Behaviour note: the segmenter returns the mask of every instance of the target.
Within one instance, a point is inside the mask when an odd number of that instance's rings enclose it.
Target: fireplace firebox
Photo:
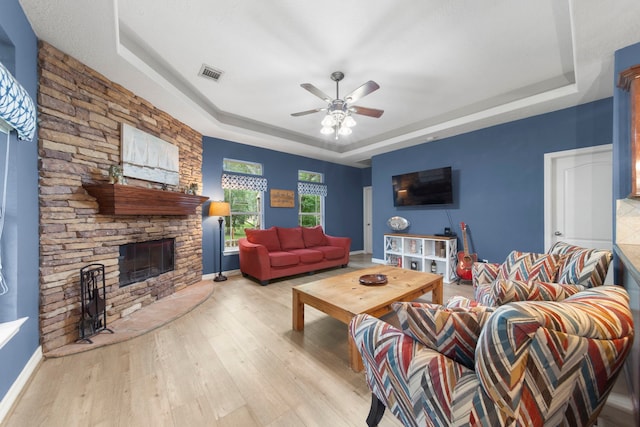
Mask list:
[[[166,272],[174,270],[174,254],[175,238],[167,238],[158,240],[126,244],[119,247],[119,269],[120,273],[119,282],[119,286],[121,287],[144,281],[145,280],[157,276]]]

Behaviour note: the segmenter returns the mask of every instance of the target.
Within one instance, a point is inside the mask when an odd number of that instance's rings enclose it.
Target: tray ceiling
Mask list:
[[[534,0],[439,1],[407,0],[400,3],[380,0],[307,2],[250,0],[239,2],[200,0],[139,0],[133,1],[19,0],[37,36],[176,117],[204,135],[355,166],[366,166],[373,155],[611,96],[614,88],[613,63],[614,51],[639,41],[640,4],[635,0],[600,1]],[[349,92],[371,79],[381,86],[356,104],[386,111],[380,119],[355,115],[357,124],[351,135],[337,139],[319,134],[323,112],[296,118],[290,113],[326,106],[323,101],[301,88],[300,83],[310,83],[331,96],[335,95],[335,83],[329,78],[332,71],[342,71],[341,94]],[[203,64],[223,72],[218,81],[198,76]]]

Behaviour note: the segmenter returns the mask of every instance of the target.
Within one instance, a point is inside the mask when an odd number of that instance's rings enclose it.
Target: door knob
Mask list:
[[[563,234],[559,231],[557,231],[553,234],[556,236],[560,236]]]

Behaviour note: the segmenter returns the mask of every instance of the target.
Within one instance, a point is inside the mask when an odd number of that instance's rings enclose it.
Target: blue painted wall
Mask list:
[[[15,132],[11,132],[11,147],[7,200],[7,214],[2,239],[2,260],[3,272],[9,284],[10,292],[0,297],[0,321],[14,320],[28,315],[29,320],[24,324],[17,335],[0,350],[0,399],[3,398],[39,345],[39,329],[38,325],[39,303],[39,294],[38,271],[39,266],[38,199],[37,142],[18,142]],[[35,102],[37,87],[37,40],[17,0],[3,0],[0,16],[0,59],[27,90]],[[5,139],[0,135],[0,176],[4,176]]]
[[[511,249],[544,252],[544,153],[612,143],[612,98],[602,100],[445,139],[376,156],[372,160],[374,258],[384,259],[382,234],[390,231],[386,224],[388,218],[395,215],[403,216],[411,222],[408,233],[423,234],[441,233],[444,227],[449,226],[461,236],[459,224],[462,220],[467,224],[471,247],[479,256],[492,262],[502,262]],[[393,204],[391,180],[392,175],[452,165],[454,185],[454,204],[445,206],[395,208]],[[458,247],[463,248],[459,238]]]
[[[291,190],[297,192],[297,183],[298,169],[323,173],[328,190],[328,194],[325,200],[325,230],[328,235],[352,237],[351,251],[362,250],[363,234],[362,192],[363,182],[363,174],[361,169],[290,154],[209,137],[203,137],[203,194],[213,200],[223,200],[223,191],[221,187],[222,161],[227,158],[256,162],[263,165],[264,176],[268,181],[269,189]],[[219,269],[218,263],[219,231],[217,218],[206,217],[209,203],[204,203],[203,208],[203,274],[216,273]],[[264,228],[275,226],[297,226],[298,200],[294,208],[271,208],[267,190],[264,202]],[[223,271],[239,269],[238,254],[223,256]]]
[[[368,168],[362,169],[362,181],[363,187],[372,185],[372,168],[370,167]]]

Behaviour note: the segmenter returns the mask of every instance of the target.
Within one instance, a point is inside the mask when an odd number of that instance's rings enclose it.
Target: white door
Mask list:
[[[612,250],[612,211],[612,144],[545,154],[545,247],[547,251],[557,240],[584,247],[606,249]]]
[[[372,186],[363,187],[363,240],[364,252],[368,254],[373,252],[372,243]]]

